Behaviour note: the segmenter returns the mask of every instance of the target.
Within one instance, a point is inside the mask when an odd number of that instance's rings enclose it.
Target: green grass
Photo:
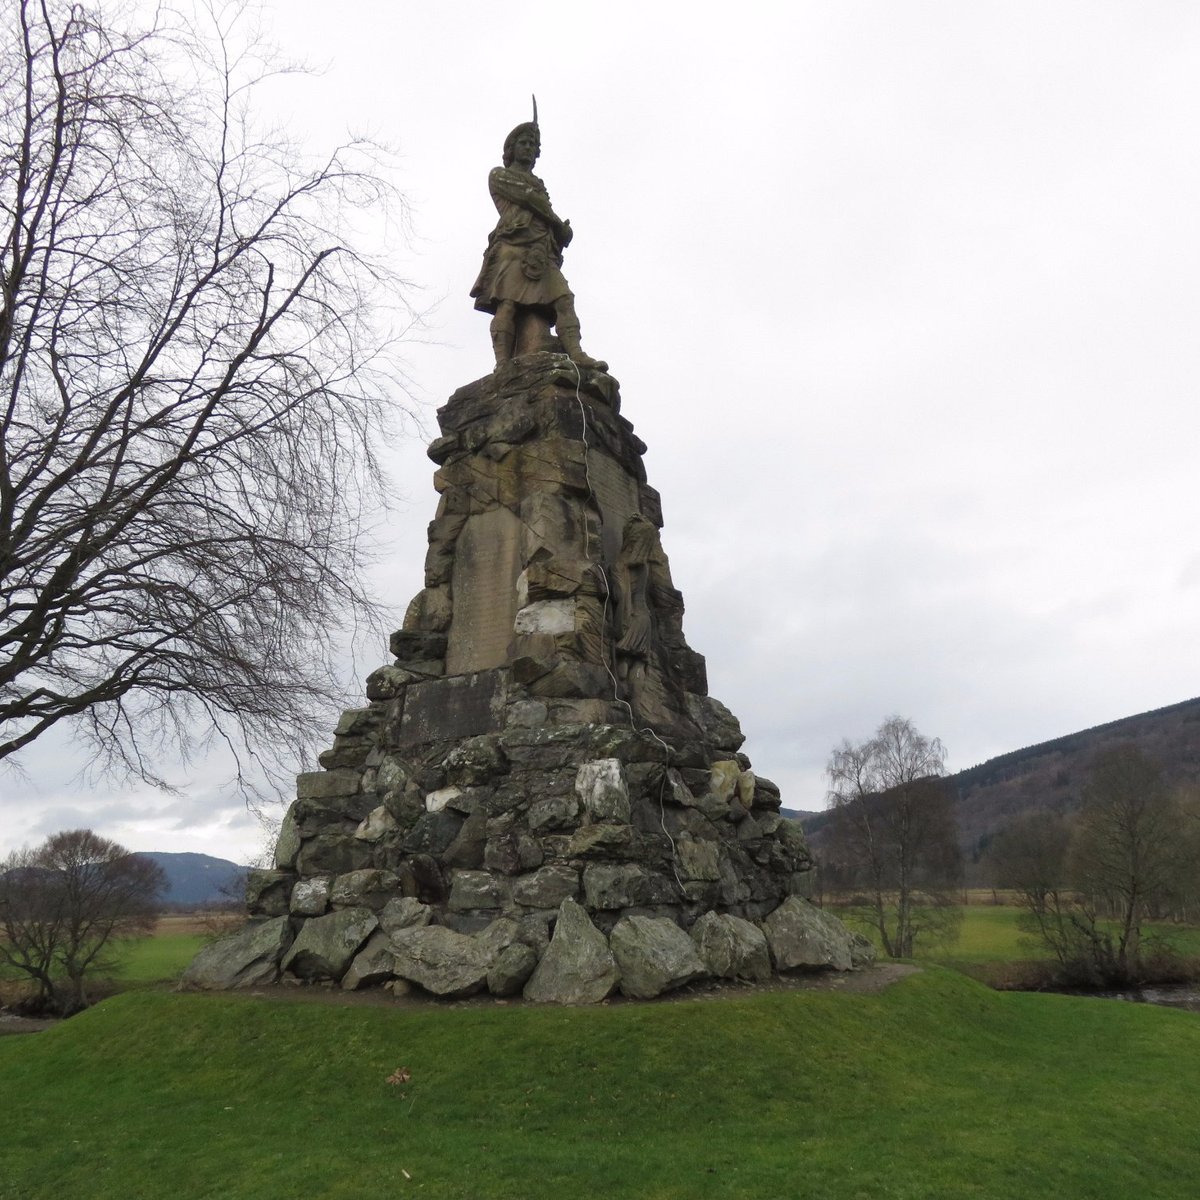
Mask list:
[[[168,933],[126,941],[121,944],[116,967],[112,973],[113,979],[124,985],[176,981],[206,941],[203,935]]]
[[[955,1197],[1192,1198],[1200,1171],[1200,1022],[1192,1013],[1068,997],[994,993],[962,976],[934,968],[872,997],[813,991],[586,1009],[483,1006],[389,1009],[145,992],[120,995],[44,1034],[0,1040],[0,1090],[6,1109],[0,1148],[0,1196],[7,1200],[60,1197],[255,1200],[379,1196],[568,1198],[819,1197],[823,1200]],[[395,1088],[385,1078],[400,1065],[412,1070],[411,1083]]]

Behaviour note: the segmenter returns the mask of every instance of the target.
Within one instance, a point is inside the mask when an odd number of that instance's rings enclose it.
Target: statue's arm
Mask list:
[[[572,236],[569,221],[564,221],[554,212],[546,194],[535,185],[525,182],[520,176],[503,168],[494,168],[489,177],[489,189],[494,199],[502,199],[526,208],[547,222],[562,245],[568,244]]]

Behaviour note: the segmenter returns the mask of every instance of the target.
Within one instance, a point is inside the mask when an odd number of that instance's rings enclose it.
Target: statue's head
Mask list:
[[[518,138],[525,134],[531,134],[535,144],[534,161],[540,154],[540,132],[537,124],[533,122],[526,122],[515,127],[505,139],[503,150],[503,165],[509,168],[514,160],[514,152]]]

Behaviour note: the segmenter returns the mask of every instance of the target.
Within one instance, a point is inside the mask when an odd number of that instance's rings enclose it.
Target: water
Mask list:
[[[1074,991],[1070,994],[1091,996],[1137,1003],[1145,1003],[1183,1009],[1194,1012],[1200,1012],[1200,985],[1193,983],[1158,985],[1107,991]]]

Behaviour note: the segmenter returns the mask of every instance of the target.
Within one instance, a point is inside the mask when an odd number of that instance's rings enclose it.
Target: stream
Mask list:
[[[1151,985],[1115,990],[1100,991],[1076,989],[1064,989],[1062,994],[1067,994],[1140,1003],[1145,1003],[1200,1012],[1200,984],[1194,983]]]

